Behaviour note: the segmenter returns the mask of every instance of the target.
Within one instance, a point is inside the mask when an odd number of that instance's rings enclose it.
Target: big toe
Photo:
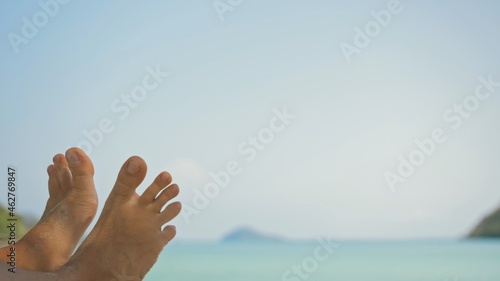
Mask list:
[[[78,191],[85,191],[89,189],[94,189],[93,177],[94,173],[94,167],[91,160],[89,158],[81,149],[77,148],[72,148],[67,151],[65,157],[72,175],[73,188]]]
[[[137,156],[133,156],[128,159],[124,164],[121,169],[119,173],[114,187],[110,195],[110,199],[123,199],[127,200],[131,198],[135,193],[136,188],[141,184],[145,177],[147,172],[147,166],[144,160]]]

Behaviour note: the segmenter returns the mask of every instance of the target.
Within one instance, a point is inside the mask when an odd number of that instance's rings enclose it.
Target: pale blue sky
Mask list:
[[[495,81],[500,81],[499,3],[495,1],[401,1],[403,10],[349,65],[339,48],[341,42],[353,43],[355,26],[364,27],[372,18],[370,11],[384,9],[389,1],[256,1],[245,1],[221,21],[210,1],[113,1],[106,3],[73,1],[66,5],[16,54],[8,41],[10,31],[21,35],[22,17],[30,18],[41,8],[35,3],[4,3],[0,12],[0,71],[1,151],[0,166],[15,165],[19,168],[19,210],[36,215],[42,211],[47,195],[45,170],[53,155],[84,139],[82,130],[96,128],[102,118],[110,118],[117,126],[91,154],[96,166],[96,183],[102,204],[109,192],[121,163],[131,155],[141,155],[149,164],[148,183],[160,170],[171,170],[182,190],[179,201],[191,205],[192,188],[201,188],[209,181],[208,172],[221,170],[230,159],[242,162],[243,172],[188,225],[180,217],[176,222],[180,239],[216,239],[234,227],[245,225],[290,238],[310,238],[329,235],[340,238],[405,238],[458,237],[465,234],[477,220],[500,204],[499,144],[500,90],[483,104],[459,130],[453,132],[441,116],[446,110],[474,92],[480,76],[493,75]],[[384,173],[397,167],[399,154],[408,155],[415,147],[413,140],[426,137],[437,127],[445,128],[449,138],[396,193],[391,192],[384,179]],[[239,144],[266,126],[273,115],[273,109],[285,107],[298,116],[253,162],[247,163],[237,150]],[[141,83],[148,66],[157,66],[171,75],[123,121],[109,108],[114,100]]]

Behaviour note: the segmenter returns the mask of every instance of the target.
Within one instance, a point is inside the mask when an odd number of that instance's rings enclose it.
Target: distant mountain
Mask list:
[[[500,238],[500,208],[482,220],[476,228],[470,233],[469,237],[471,237],[476,238],[481,237]]]
[[[221,240],[224,242],[283,242],[284,240],[276,236],[267,235],[260,233],[253,229],[246,227],[236,229],[227,235]]]

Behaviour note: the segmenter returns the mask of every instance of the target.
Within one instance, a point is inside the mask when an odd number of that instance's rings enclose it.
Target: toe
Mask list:
[[[161,210],[167,202],[176,197],[179,193],[179,188],[177,184],[174,184],[163,190],[153,202],[153,207],[155,211],[160,212]]]
[[[71,172],[72,177],[73,187],[75,190],[88,188],[89,186],[93,186],[93,181],[94,169],[93,165],[91,161],[85,153],[81,149],[77,148],[71,148],[66,152],[65,159],[68,166]]]
[[[160,217],[159,215],[162,224],[164,224],[170,221],[177,216],[180,212],[182,208],[182,206],[180,202],[174,202],[166,207],[164,211],[160,213]]]
[[[61,192],[65,193],[71,189],[72,183],[72,175],[65,157],[63,154],[59,154],[55,156],[54,155],[53,162],[54,164],[57,169],[58,176],[61,187]]]
[[[55,165],[52,165],[48,166],[47,171],[49,178],[48,182],[49,194],[52,198],[56,199],[60,197],[61,197],[61,185],[59,179],[58,170]]]
[[[159,193],[167,186],[172,182],[172,179],[171,175],[167,172],[161,172],[157,177],[154,182],[150,185],[142,195],[140,199],[140,202],[145,205],[150,203],[154,201],[158,194]]]
[[[113,198],[120,197],[128,200],[132,195],[136,194],[135,189],[141,184],[144,179],[147,172],[147,166],[144,160],[137,156],[133,156],[126,161],[122,167],[118,175],[117,180],[110,195],[110,199]]]
[[[175,237],[176,233],[176,227],[171,225],[168,225],[163,229],[161,234],[165,245],[169,242]]]

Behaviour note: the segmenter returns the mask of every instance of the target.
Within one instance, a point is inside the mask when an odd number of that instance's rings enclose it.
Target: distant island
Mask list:
[[[275,236],[263,234],[251,228],[247,227],[241,227],[231,232],[225,236],[221,241],[225,243],[244,242],[285,242],[282,238]]]
[[[500,238],[500,208],[482,220],[476,228],[470,233],[469,238]]]

